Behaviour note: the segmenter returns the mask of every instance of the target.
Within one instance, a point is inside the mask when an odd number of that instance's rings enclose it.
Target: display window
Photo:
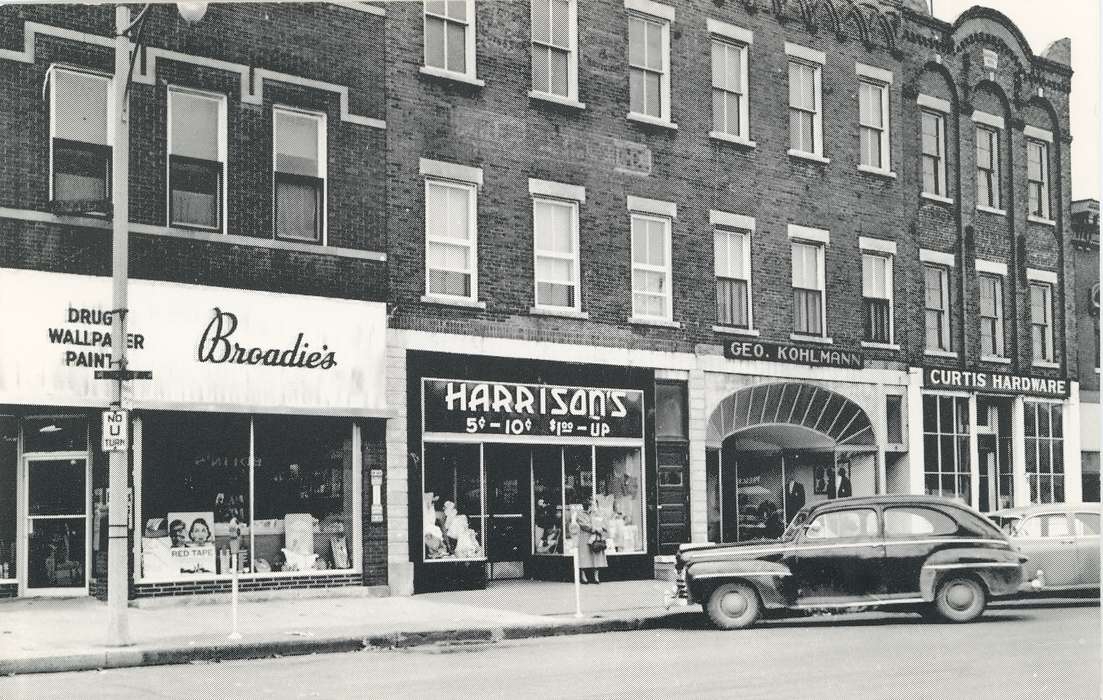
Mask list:
[[[480,445],[427,444],[424,451],[425,457],[423,477],[423,528],[424,554],[426,561],[485,559],[484,541],[485,521],[484,478]]]
[[[18,419],[14,416],[0,415],[0,580],[16,578],[17,514],[16,502],[17,492],[18,452]]]
[[[357,567],[358,536],[356,492],[360,462],[355,452],[356,428],[348,419],[184,413],[149,413],[143,417],[141,431],[141,574],[143,579],[183,579],[231,573],[231,537],[239,535],[241,573],[347,571]]]

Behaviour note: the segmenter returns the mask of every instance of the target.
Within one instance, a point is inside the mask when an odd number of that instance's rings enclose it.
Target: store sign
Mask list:
[[[1038,396],[1056,398],[1067,398],[1069,394],[1069,384],[1067,379],[1058,379],[939,368],[924,368],[924,387],[934,389],[961,390],[973,392]]]
[[[639,390],[431,379],[423,379],[425,432],[466,433],[475,434],[642,439],[643,405],[643,392]]]
[[[853,369],[863,369],[865,365],[864,354],[857,352],[837,349],[829,347],[815,347],[753,341],[735,340],[724,345],[724,356],[729,359],[752,360]]]
[[[145,408],[266,411],[308,411],[368,415],[385,410],[385,306],[379,303],[142,280],[130,280],[126,343],[129,367],[152,371],[151,380],[126,382],[123,405]],[[20,270],[0,269],[0,313],[4,324],[0,336],[0,403],[103,406],[114,398],[115,382],[95,379],[94,372],[117,369],[112,353],[111,278]]]
[[[106,452],[119,451],[126,452],[129,446],[128,428],[129,424],[127,411],[114,409],[102,412],[102,450]]]

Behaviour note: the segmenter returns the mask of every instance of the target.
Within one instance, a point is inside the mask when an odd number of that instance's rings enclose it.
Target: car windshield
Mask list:
[[[804,523],[806,522],[808,515],[808,511],[804,510],[800,510],[786,529],[780,538],[782,541],[786,541],[794,539]]]

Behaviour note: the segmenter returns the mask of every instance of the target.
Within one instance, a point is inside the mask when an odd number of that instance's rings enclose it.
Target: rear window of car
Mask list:
[[[931,535],[950,535],[957,533],[957,523],[950,517],[934,509],[918,507],[891,507],[884,510],[885,530],[886,537],[901,537]]]
[[[1049,538],[1069,536],[1068,517],[1063,513],[1058,514],[1046,514],[1029,517],[1023,523],[1018,533],[1020,536]]]
[[[1101,519],[1100,514],[1086,513],[1075,513],[1075,519],[1076,535],[1080,536],[1095,535],[1100,535],[1100,523]]]
[[[871,537],[877,535],[877,522],[875,510],[867,509],[854,509],[825,513],[816,517],[812,522],[807,535],[809,539],[832,539],[867,536]]]

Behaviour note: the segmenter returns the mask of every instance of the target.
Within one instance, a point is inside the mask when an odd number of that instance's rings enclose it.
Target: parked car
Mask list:
[[[778,615],[826,609],[886,608],[916,611],[954,622],[972,621],[982,614],[990,597],[1014,594],[1021,587],[1025,558],[998,527],[978,512],[958,502],[927,496],[890,495],[837,499],[810,504],[799,511],[780,539],[721,545],[681,545],[676,558],[677,583],[667,603],[701,604],[710,620],[721,629],[737,629],[752,626],[767,610]]]
[[[1000,510],[988,516],[1010,536],[1012,542],[1029,560],[1026,569],[1027,582],[1022,585],[1022,591],[1094,589],[1100,588],[1100,544],[1101,508],[1099,503],[1084,504],[1041,504]]]

